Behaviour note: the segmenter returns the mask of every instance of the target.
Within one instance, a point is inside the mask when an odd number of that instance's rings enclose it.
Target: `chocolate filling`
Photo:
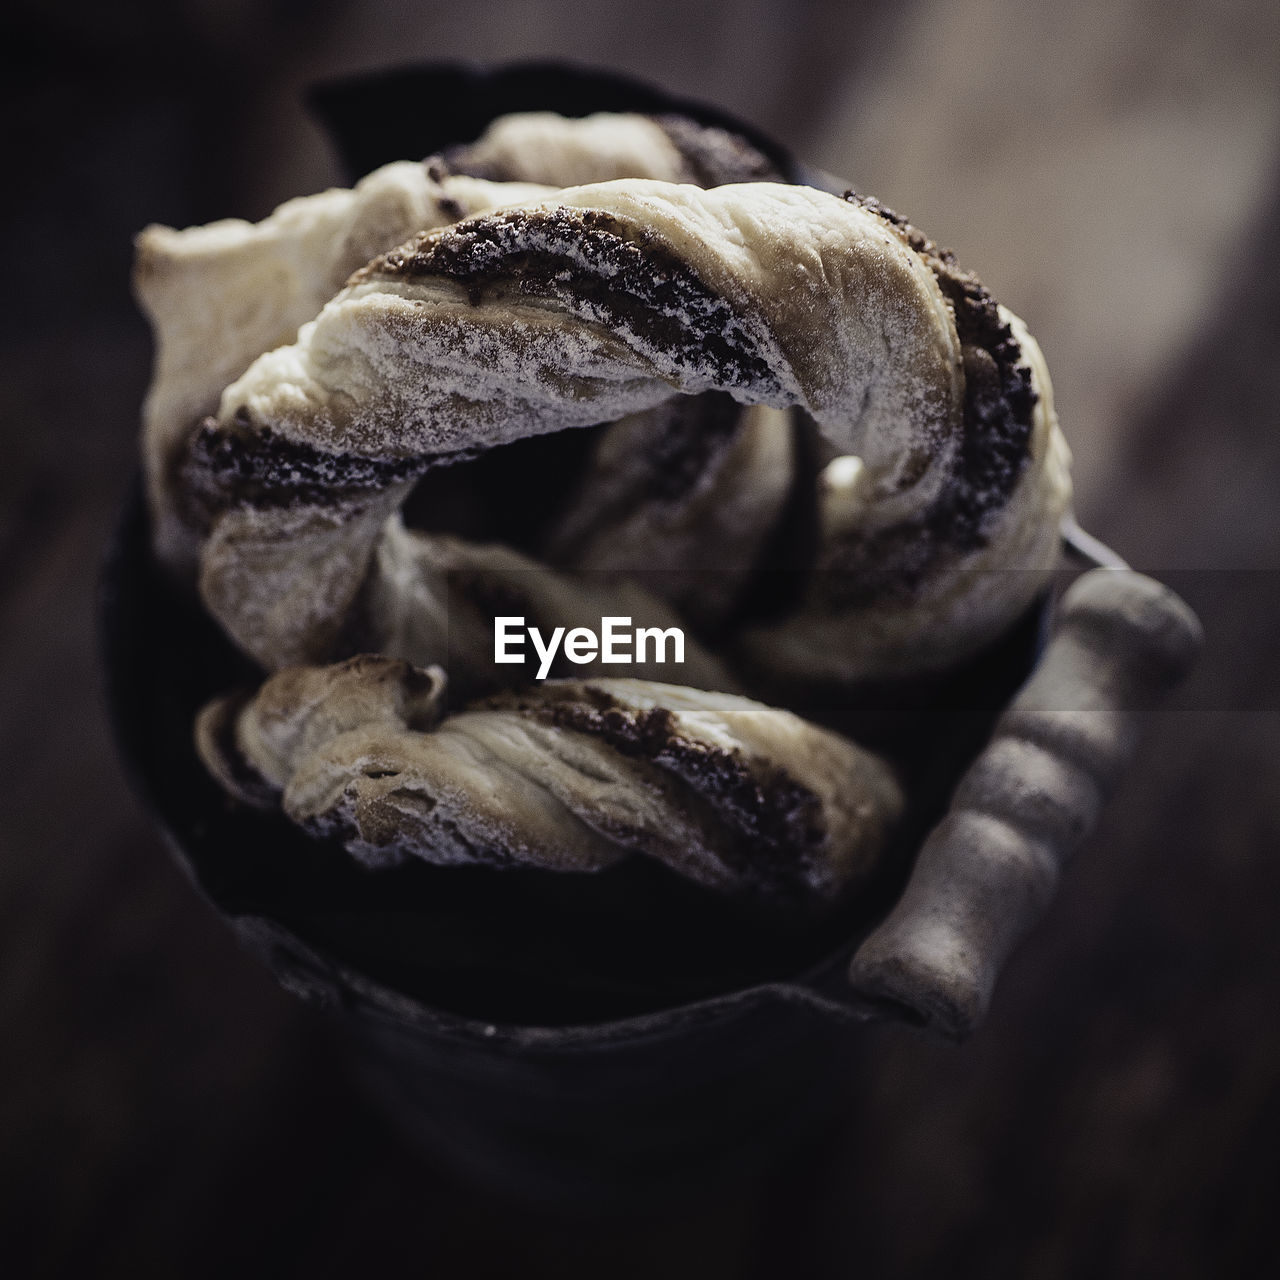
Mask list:
[[[940,248],[901,216],[874,199],[849,191],[844,198],[887,221],[928,264],[952,310],[963,361],[965,388],[960,446],[950,476],[936,502],[914,519],[834,550],[822,565],[824,594],[835,608],[886,597],[886,593],[909,595],[945,556],[977,550],[986,544],[989,519],[1006,505],[1027,463],[1033,411],[1037,400],[1028,368],[1020,366],[1021,352],[1009,325],[1001,320],[995,300],[974,275],[958,266],[951,250]]]
[[[432,231],[376,260],[352,277],[353,282],[381,278],[412,280],[435,276],[463,285],[473,306],[492,296],[554,301],[586,321],[631,334],[683,370],[725,384],[752,389],[767,397],[780,391],[775,375],[729,303],[712,290],[654,234],[602,210],[554,208],[538,210],[517,209],[476,217],[450,228]]]
[[[679,152],[690,172],[693,182],[706,189],[725,184],[756,181],[785,181],[770,160],[739,135],[720,128],[701,125],[686,116],[670,114],[652,118]]]
[[[280,508],[308,505],[330,506],[374,496],[392,485],[422,473],[429,465],[444,459],[400,458],[373,458],[347,453],[332,453],[283,437],[268,427],[252,430],[242,410],[232,431],[225,428],[212,416],[200,423],[179,465],[184,478],[181,489],[188,503],[187,516],[195,528],[206,529],[217,514],[233,506]]]
[[[536,693],[501,695],[485,701],[484,706],[509,710],[552,726],[597,737],[622,754],[654,765],[678,790],[681,808],[698,818],[706,841],[723,864],[751,888],[779,895],[802,890],[827,838],[821,800],[780,766],[686,737],[679,732],[673,713],[659,706],[644,712],[627,706],[599,688],[588,685],[569,692],[543,685]]]
[[[731,308],[653,235],[603,211],[562,209],[533,212],[517,210],[476,219],[460,227],[428,234],[365,268],[367,273],[406,278],[438,275],[464,285],[473,304],[490,295],[507,293],[556,301],[584,319],[631,332],[687,369],[704,368],[720,381],[770,394],[777,381]],[[819,594],[835,609],[889,596],[909,597],[944,560],[985,546],[991,518],[1005,506],[1024,470],[1036,397],[1018,345],[989,292],[946,251],[876,200],[849,193],[846,198],[887,221],[929,265],[953,312],[966,376],[961,436],[952,471],[937,500],[912,520],[831,549],[818,566]]]
[[[686,368],[766,395],[778,389],[773,373],[732,309],[652,233],[604,211],[565,209],[503,211],[429,233],[369,264],[355,279],[439,277],[462,285],[474,305],[489,296],[554,300],[574,315],[636,336]],[[1026,465],[1036,395],[1013,333],[978,278],[956,266],[955,258],[878,201],[849,192],[845,198],[885,220],[929,264],[953,313],[963,361],[965,382],[961,437],[951,473],[934,503],[909,522],[830,548],[816,565],[810,526],[773,540],[762,560],[769,580],[795,577],[771,572],[780,567],[815,569],[817,598],[834,610],[910,595],[951,557],[983,547],[993,518],[1006,505]],[[200,529],[231,504],[263,507],[355,505],[441,464],[475,459],[475,453],[413,458],[373,458],[323,451],[253,426],[242,416],[227,429],[206,418],[192,440],[184,465],[190,520]],[[687,493],[736,427],[740,410],[728,395],[712,394],[678,401],[655,445],[637,500],[674,500]],[[539,538],[584,463],[593,428],[563,432],[562,464],[544,468],[531,450],[554,447],[555,435],[508,445],[518,491],[538,468],[554,474],[555,482],[538,488],[537,501],[480,503],[502,513],[503,529],[457,529],[464,537],[492,536],[537,556]],[[776,588],[775,610],[791,598]]]

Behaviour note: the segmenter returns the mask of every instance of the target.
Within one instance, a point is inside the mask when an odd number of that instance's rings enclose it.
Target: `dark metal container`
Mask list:
[[[129,500],[104,569],[100,616],[110,713],[133,783],[199,891],[288,989],[350,1020],[369,1081],[401,1127],[437,1159],[470,1176],[519,1195],[587,1207],[627,1204],[753,1170],[821,1126],[855,1086],[850,1067],[860,1023],[877,1008],[909,1021],[929,1021],[910,1000],[855,993],[847,969],[858,944],[899,897],[915,851],[1042,649],[1049,606],[1038,607],[986,653],[939,681],[879,693],[879,720],[907,726],[931,751],[897,758],[919,797],[892,867],[855,907],[817,921],[778,921],[751,914],[638,859],[592,877],[419,865],[381,876],[360,872],[340,851],[308,839],[282,817],[238,807],[208,777],[193,751],[192,723],[205,699],[261,678],[190,598],[166,580],[151,560],[145,505],[136,491]],[[353,172],[474,138],[493,117],[512,110],[549,109],[577,116],[599,109],[678,111],[745,131],[792,178],[800,176],[784,149],[720,114],[610,75],[539,64],[494,72],[455,67],[423,68],[321,87],[311,99]]]
[[[663,870],[638,862],[592,876],[418,866],[401,875],[372,875],[355,868],[340,851],[313,842],[281,816],[250,810],[230,801],[206,773],[193,750],[192,720],[208,697],[259,678],[194,602],[167,582],[150,557],[145,505],[136,491],[127,504],[102,577],[100,624],[110,716],[134,786],[200,893],[291,992],[350,1020],[369,1081],[404,1131],[444,1164],[511,1193],[589,1205],[621,1204],[761,1168],[779,1150],[816,1132],[851,1090],[857,1027],[868,1012],[847,981],[848,957],[900,888],[909,857],[857,909],[817,922],[777,922],[746,913]],[[999,649],[1004,697],[1028,670],[1039,645],[1038,619],[1027,619]],[[992,687],[974,710],[974,685],[962,680],[975,742],[999,705]]]

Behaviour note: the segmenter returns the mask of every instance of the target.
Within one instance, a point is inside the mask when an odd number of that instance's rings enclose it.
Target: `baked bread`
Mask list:
[[[261,689],[220,698],[201,715],[196,742],[212,774],[242,802],[271,806],[375,868],[408,858],[590,872],[637,853],[721,891],[830,902],[869,876],[905,801],[889,767],[848,740],[771,706],[816,687],[854,698],[861,684],[943,671],[1002,634],[1043,588],[1058,559],[1058,524],[1070,505],[1068,462],[1042,357],[1026,329],[947,254],[876,201],[781,184],[759,153],[735,136],[672,118],[600,116],[574,122],[540,114],[499,120],[481,139],[420,164],[386,165],[354,188],[290,203],[264,222],[142,234],[137,284],[160,347],[143,432],[157,555],[177,576],[196,579],[204,603],[229,636],[273,676]],[[492,658],[495,621],[505,614],[559,633],[617,615],[660,632],[689,627],[680,662],[665,653],[617,680],[604,661],[501,666]],[[187,302],[196,288],[211,302],[197,318]]]
[[[870,874],[902,806],[901,793],[890,771],[870,753],[791,714],[741,697],[640,680],[554,681],[484,701],[441,719],[442,674],[383,658],[361,657],[323,668],[293,668],[272,677],[252,699],[221,699],[204,710],[196,728],[202,756],[227,788],[248,803],[272,805],[278,798],[287,814],[317,836],[340,839],[358,860],[382,868],[412,856],[445,865],[529,865],[556,871],[596,871],[631,853],[649,857],[710,888],[795,900],[831,899]]]
[[[628,179],[558,192],[553,199],[482,215],[422,236],[363,268],[291,345],[264,354],[228,389],[194,444],[189,482],[210,513],[201,566],[201,593],[225,628],[268,668],[325,657],[353,605],[385,522],[422,472],[522,439],[653,410],[677,393],[727,392],[742,403],[803,409],[816,424],[828,456],[812,497],[821,523],[806,590],[794,615],[744,634],[740,646],[752,664],[795,675],[856,680],[944,667],[995,637],[1028,607],[1057,563],[1057,525],[1069,499],[1065,455],[1040,354],[1020,323],[939,257],[912,248],[911,235],[865,204],[802,187],[747,183],[711,189]],[[283,549],[307,570],[308,595],[279,608]]]
[[[549,195],[534,182],[556,188],[608,177],[642,177],[706,183],[777,176],[768,161],[740,137],[681,118],[603,112],[578,121],[540,112],[500,117],[473,145],[421,162],[399,161],[376,169],[349,190],[335,189],[288,201],[258,224],[232,218],[182,230],[152,224],[138,236],[134,291],[156,334],[156,364],[144,409],[144,462],[157,556],[179,574],[193,572],[198,539],[185,519],[178,468],[194,424],[215,410],[222,390],[260,354],[293,341],[300,326],[313,318],[356,269],[420,231],[443,226],[480,211]]]

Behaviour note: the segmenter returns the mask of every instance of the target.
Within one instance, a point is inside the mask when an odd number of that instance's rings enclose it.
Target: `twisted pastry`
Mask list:
[[[256,696],[224,698],[204,711],[196,734],[205,763],[233,795],[274,807],[377,867],[411,856],[587,871],[639,852],[713,888],[830,900],[869,872],[903,800],[887,766],[842,738],[737,694],[765,688],[785,700],[789,683],[899,675],[951,663],[1001,632],[1038,590],[1056,560],[1058,519],[1069,501],[1066,458],[1041,357],[1027,331],[946,254],[876,202],[758,181],[702,189],[665,179],[758,178],[768,163],[731,135],[668,119],[513,117],[425,166],[387,166],[354,189],[287,206],[260,226],[144,234],[139,286],[164,336],[146,432],[158,552],[179,569],[198,554],[200,593],[219,623],[274,676]],[[661,630],[689,618],[713,644],[690,637],[682,666],[655,659],[631,680],[606,679],[602,660],[530,690],[528,669],[498,671],[487,661],[495,614],[521,614],[550,631],[612,613]],[[520,449],[552,438],[575,459],[549,499],[547,518],[506,546],[492,539],[494,492],[476,488],[462,533],[448,514],[488,462],[510,457],[526,488],[550,469]],[[779,540],[799,589],[763,622],[760,566]],[[193,279],[208,283],[214,319],[201,331],[172,319]],[[287,285],[246,324],[244,297],[267,272]],[[198,346],[216,342],[229,329],[217,367],[195,375]],[[620,172],[639,176],[551,192],[513,179],[558,185]],[[455,713],[444,717],[444,677],[431,663],[446,665]],[[784,510],[812,513],[812,528],[790,528]],[[397,514],[411,493],[418,529]],[[361,650],[384,655],[313,666]],[[212,403],[230,368],[244,372]],[[517,502],[516,525],[539,504]]]
[[[1039,347],[1018,317],[996,302],[973,274],[960,269],[951,255],[875,199],[845,196],[884,220],[932,271],[947,302],[961,356],[963,396],[957,446],[941,470],[945,482],[930,501],[883,521],[867,520],[869,502],[875,501],[871,478],[858,457],[836,457],[820,475],[817,490],[820,530],[812,577],[802,607],[779,624],[749,629],[742,638],[738,657],[766,687],[798,682],[831,684],[945,668],[987,644],[1043,591],[1059,555],[1059,526],[1071,507],[1070,453],[1057,422],[1050,379]]]
[[[791,714],[741,698],[641,680],[554,681],[440,718],[441,673],[382,658],[359,657],[331,667],[290,669],[271,678],[252,699],[220,699],[202,712],[196,734],[203,759],[228,789],[251,804],[281,803],[289,816],[316,835],[338,838],[365,865],[382,868],[414,855],[441,864],[527,864],[558,871],[597,871],[629,853],[652,857],[708,888],[829,900],[869,873],[902,806],[901,794],[887,767],[854,745]]]
[[[635,179],[561,191],[552,201],[479,216],[422,237],[364,267],[291,346],[264,354],[230,387],[195,443],[191,480],[211,515],[200,580],[205,599],[229,633],[268,667],[324,656],[353,602],[385,520],[424,469],[522,439],[653,409],[678,392],[728,391],[740,402],[807,410],[834,456],[821,478],[822,537],[800,614],[747,637],[746,655],[805,674],[832,668],[844,679],[921,668],[974,647],[1001,631],[1037,592],[1056,560],[1056,525],[1068,498],[1064,457],[1040,357],[1024,329],[942,258],[912,247],[912,235],[870,207],[806,188],[746,183],[709,190]],[[323,585],[284,614],[259,607],[278,598],[280,557],[301,552]],[[967,302],[964,336],[954,298]]]
[[[178,470],[194,423],[213,411],[224,388],[263,352],[293,341],[300,326],[314,317],[353,271],[418,231],[445,225],[474,212],[546,196],[546,189],[528,185],[498,184],[438,172],[428,165],[398,161],[374,171],[350,190],[335,189],[287,202],[259,224],[230,219],[180,231],[157,225],[147,227],[138,238],[133,288],[158,338],[155,370],[144,408],[144,459],[154,524],[153,542],[162,561],[181,571],[194,567],[197,538],[183,514],[184,498]]]
[[[500,118],[472,145],[420,163],[400,161],[376,169],[349,190],[335,189],[288,201],[259,224],[231,218],[181,231],[153,224],[139,234],[133,288],[157,338],[156,366],[144,408],[144,461],[158,557],[180,574],[194,571],[198,537],[186,512],[179,468],[194,424],[216,409],[221,391],[261,353],[291,342],[355,270],[414,235],[499,206],[546,198],[552,189],[603,177],[643,177],[710,183],[773,175],[767,160],[740,137],[681,118],[602,113],[578,121],[532,112]]]

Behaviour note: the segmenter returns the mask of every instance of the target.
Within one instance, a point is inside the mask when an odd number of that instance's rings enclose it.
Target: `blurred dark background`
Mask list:
[[[21,1275],[221,1275],[287,1259],[285,1273],[327,1275],[380,1264],[417,1264],[439,1275],[765,1276],[769,1275],[1222,1276],[1273,1263],[1280,1162],[1280,696],[1273,656],[1280,627],[1280,367],[1280,9],[1264,0],[1223,3],[814,0],[644,0],[593,7],[564,2],[431,5],[182,0],[50,7],[19,0],[2,23],[6,180],[0,406],[0,1271]],[[422,1168],[353,1091],[341,1040],[243,955],[176,870],[122,780],[102,712],[92,626],[97,564],[132,467],[150,340],[128,294],[131,238],[143,224],[263,216],[278,201],[336,180],[333,157],[300,105],[301,88],[319,77],[427,58],[513,59],[541,55],[612,67],[724,106],[905,213],[959,253],[1041,338],[1076,459],[1081,521],[1141,566],[1170,580],[1202,614],[1210,645],[1067,877],[1049,918],[1008,969],[987,1027],[960,1050],[892,1029],[868,1030],[846,1120],[820,1166],[785,1185],[711,1188],[679,1212],[573,1225],[475,1195]]]

